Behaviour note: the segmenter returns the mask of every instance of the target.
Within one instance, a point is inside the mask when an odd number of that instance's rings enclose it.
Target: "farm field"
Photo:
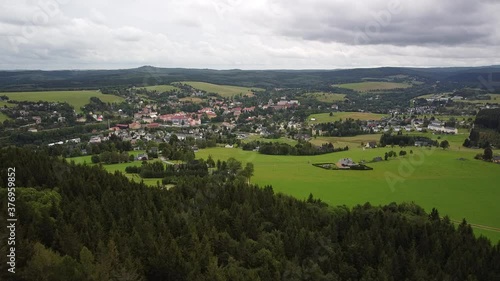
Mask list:
[[[297,140],[296,140],[289,138],[282,137],[277,139],[270,139],[264,138],[259,135],[253,134],[255,135],[251,135],[247,138],[241,141],[246,142],[248,142],[256,140],[263,142],[272,142],[285,143],[293,146],[297,144],[298,143]]]
[[[6,120],[10,119],[8,116],[1,112],[0,113],[0,122],[2,122]]]
[[[345,94],[341,94],[322,92],[317,92],[313,93],[308,93],[304,96],[308,97],[313,98],[321,102],[330,103],[338,102],[340,101],[344,101],[346,96]]]
[[[5,102],[7,101],[0,101],[0,107],[3,108],[6,106],[7,107],[14,107],[15,105],[16,104]],[[1,92],[0,94],[1,96]]]
[[[349,83],[337,85],[338,87],[343,88],[349,89],[360,92],[368,92],[378,90],[386,90],[399,89],[411,87],[412,85],[407,83],[385,82],[360,82],[358,83]]]
[[[359,119],[360,120],[379,120],[383,117],[385,117],[388,115],[381,114],[362,112],[333,112],[333,116],[330,116],[330,113],[326,113],[314,114],[310,115],[307,119],[308,124],[314,124],[330,122],[339,121],[337,120],[351,118],[355,120]],[[311,120],[312,117],[316,120]]]
[[[77,112],[81,112],[80,108],[89,103],[91,97],[96,97],[106,103],[118,103],[124,101],[124,99],[120,97],[112,95],[104,94],[98,91],[93,91],[85,90],[83,91],[51,91],[29,92],[21,92],[1,93],[1,95],[5,95],[9,97],[10,100],[23,101],[31,101],[35,102],[39,101],[58,102],[66,102],[72,106]]]
[[[120,171],[128,178],[134,181],[139,182],[142,180],[147,185],[152,186],[156,186],[158,180],[161,184],[162,179],[158,178],[146,179],[141,179],[138,174],[129,174],[125,173],[125,168],[128,166],[139,166],[143,163],[140,161],[134,161],[134,162],[114,164],[109,164],[103,165],[103,168],[112,173],[116,171]],[[69,162],[73,161],[76,164],[83,164],[85,163],[89,165],[97,165],[92,163],[90,154],[85,156],[76,157],[70,158],[65,158]],[[144,151],[132,151],[128,153],[137,156],[137,154],[144,153]],[[160,161],[158,160],[149,160],[152,161]]]
[[[149,86],[143,87],[149,91],[166,92],[174,90],[178,90],[178,88],[174,86],[170,85],[156,85],[152,86]]]
[[[361,143],[366,143],[370,141],[374,141],[379,142],[381,134],[367,134],[363,135],[359,135],[350,137],[331,137],[319,136],[310,140],[311,143],[319,146],[325,143],[332,143],[336,147],[343,147],[348,146],[351,148],[357,147],[361,148]]]
[[[233,157],[244,162],[253,162],[255,166],[254,176],[251,181],[260,185],[272,185],[276,192],[281,192],[304,200],[311,193],[316,197],[331,205],[343,205],[352,206],[369,202],[373,205],[388,204],[392,202],[414,202],[425,208],[428,213],[433,207],[437,208],[442,216],[447,215],[452,219],[459,221],[465,217],[469,223],[500,228],[500,219],[497,215],[500,211],[498,200],[500,193],[497,184],[500,180],[499,165],[484,162],[472,159],[479,150],[450,150],[418,148],[411,148],[415,154],[380,162],[367,164],[375,170],[369,171],[338,171],[326,170],[314,167],[311,163],[328,162],[336,162],[341,158],[349,157],[355,161],[370,160],[378,156],[383,156],[391,148],[381,148],[366,150],[359,148],[353,148],[348,151],[316,156],[273,156],[260,154],[235,148],[212,148],[198,151],[196,157],[206,159],[210,154],[215,160]],[[482,229],[475,231],[495,241],[500,241],[500,232]],[[400,151],[398,146],[394,151]]]
[[[179,99],[179,101],[184,102],[200,103],[204,102],[202,101],[204,100],[198,97],[187,97]]]
[[[262,91],[265,89],[257,88],[253,88],[243,87],[228,85],[220,85],[202,82],[184,81],[179,83],[181,83],[189,85],[194,88],[200,90],[205,91],[208,93],[216,93],[223,97],[231,97],[240,94],[246,95],[247,94],[253,94],[253,91]]]

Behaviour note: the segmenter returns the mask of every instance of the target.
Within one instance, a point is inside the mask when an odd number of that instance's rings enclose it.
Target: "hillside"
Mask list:
[[[120,173],[109,174],[98,166],[74,165],[30,150],[9,148],[0,150],[1,189],[2,197],[6,195],[7,167],[16,167],[16,211],[19,217],[16,233],[17,274],[7,276],[12,280],[407,280],[498,280],[500,276],[500,248],[482,237],[476,240],[469,225],[464,222],[456,229],[448,218],[440,218],[437,209],[428,214],[414,204],[389,205],[375,208],[367,204],[350,209],[345,207],[330,207],[311,196],[305,202],[275,193],[271,187],[250,186],[237,178],[212,176],[188,177],[170,190],[161,190],[130,182]],[[7,278],[6,262],[1,264],[3,281]],[[0,207],[6,209],[6,200],[1,200]],[[1,246],[3,253],[7,252],[6,243]]]
[[[86,89],[96,89],[104,87],[121,87],[159,85],[182,81],[196,81],[235,86],[269,88],[295,88],[328,89],[333,84],[361,82],[365,78],[385,80],[389,77],[411,77],[423,82],[432,84],[440,80],[440,88],[451,89],[466,85],[473,87],[481,87],[488,88],[488,84],[483,86],[478,78],[482,77],[487,80],[491,73],[492,81],[499,81],[498,67],[456,68],[408,68],[392,67],[337,70],[224,70],[198,69],[168,68],[160,68],[149,66],[144,66],[140,68],[112,70],[71,70],[49,71],[32,70],[14,71],[0,71],[0,91],[18,91]]]

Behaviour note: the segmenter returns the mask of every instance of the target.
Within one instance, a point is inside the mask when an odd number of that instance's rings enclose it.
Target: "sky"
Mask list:
[[[437,66],[479,66],[500,64],[500,1],[495,0],[252,0],[52,0],[0,0],[0,70],[25,69],[117,69],[144,66],[225,69],[328,69],[391,66],[430,67]]]

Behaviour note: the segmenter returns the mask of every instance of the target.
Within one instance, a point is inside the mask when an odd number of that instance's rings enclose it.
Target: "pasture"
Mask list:
[[[360,92],[367,92],[379,90],[385,90],[402,89],[410,87],[412,87],[412,85],[407,83],[385,82],[361,82],[357,83],[349,83],[337,85],[334,85],[338,87],[349,89]]]
[[[0,112],[0,122],[2,122],[6,120],[7,120],[11,119],[6,115],[4,113]]]
[[[298,141],[287,137],[283,137],[275,139],[273,139],[263,138],[262,136],[255,134],[251,134],[245,139],[241,141],[246,142],[254,141],[268,142],[272,142],[285,143],[294,146],[298,143]]]
[[[184,98],[179,99],[179,101],[184,102],[198,103],[202,103],[203,101],[204,100],[198,97],[186,97]]]
[[[230,97],[241,94],[244,95],[253,95],[254,91],[265,91],[261,88],[252,88],[236,86],[228,85],[220,85],[202,82],[184,81],[179,83],[181,83],[189,85],[194,88],[200,90],[204,91],[208,93],[215,93],[223,97]]]
[[[12,107],[16,106],[16,104],[7,102],[8,101],[0,101],[0,106],[1,108],[8,107]],[[1,92],[0,94],[1,96]]]
[[[180,89],[176,87],[171,85],[156,85],[152,86],[148,86],[144,87],[146,90],[151,91],[156,91],[160,93],[163,92],[167,92],[175,90],[179,90]]]
[[[30,101],[35,102],[39,101],[56,102],[66,102],[72,106],[77,112],[81,112],[81,107],[89,103],[91,97],[97,97],[102,101],[106,103],[118,103],[124,101],[124,99],[118,96],[106,94],[103,94],[99,91],[81,90],[83,91],[51,91],[29,92],[20,92],[2,93],[0,94],[8,96],[10,100],[21,101]]]
[[[331,137],[319,136],[310,140],[310,142],[314,144],[319,146],[325,143],[332,143],[336,147],[343,147],[348,146],[351,148],[357,147],[361,148],[361,143],[366,144],[367,142],[374,141],[379,142],[381,134],[366,134],[364,135],[360,135],[349,137]]]
[[[113,173],[116,171],[122,172],[127,178],[136,182],[140,182],[142,181],[147,185],[152,186],[156,186],[158,181],[161,183],[162,179],[160,178],[144,179],[140,178],[138,174],[127,174],[124,169],[129,166],[141,166],[142,161],[134,161],[129,163],[109,164],[104,164],[102,165],[104,169],[111,173]],[[87,155],[85,156],[76,157],[70,158],[65,158],[69,162],[73,161],[76,165],[77,164],[97,165],[92,163],[91,159],[91,155]],[[128,153],[136,156],[139,154],[144,153],[144,151],[132,151]],[[149,161],[160,161],[155,159]]]
[[[305,97],[312,98],[316,99],[316,100],[321,102],[330,103],[341,102],[345,100],[346,95],[344,94],[340,94],[324,92],[315,92],[313,93],[308,93],[304,95]]]
[[[382,156],[392,148],[382,148],[370,149],[352,148],[348,151],[315,156],[279,156],[263,155],[256,152],[225,148],[213,148],[201,150],[196,154],[197,158],[207,158],[210,154],[215,159],[225,160],[232,157],[244,162],[253,162],[255,166],[254,176],[250,182],[261,185],[272,185],[275,191],[305,199],[311,193],[316,197],[331,205],[343,205],[352,206],[369,202],[373,205],[388,204],[392,202],[414,202],[420,205],[428,212],[433,208],[437,208],[442,216],[447,215],[454,220],[466,218],[469,223],[500,228],[500,205],[498,201],[500,197],[500,190],[497,185],[500,180],[500,165],[472,159],[478,150],[450,150],[419,148],[411,147],[403,150],[413,150],[415,154],[369,164],[375,170],[369,171],[332,171],[314,167],[311,163],[328,162],[335,162],[342,158],[349,157],[355,161],[370,160],[378,156]],[[500,232],[482,229],[478,229],[477,233],[483,234],[496,242],[500,240]],[[400,148],[396,146],[393,150],[399,152]]]
[[[356,120],[379,120],[388,115],[372,113],[364,112],[333,112],[333,116],[330,116],[330,113],[326,113],[314,114],[310,115],[307,119],[307,123],[312,124],[324,123],[337,121],[341,119],[344,120],[350,118]],[[316,120],[310,120],[314,118]]]

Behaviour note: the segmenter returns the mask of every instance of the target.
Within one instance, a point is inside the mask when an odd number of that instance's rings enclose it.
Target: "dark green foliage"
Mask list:
[[[448,141],[446,140],[445,140],[441,142],[440,145],[441,148],[445,149],[449,148],[450,145]]]
[[[488,148],[485,148],[484,152],[483,159],[487,161],[491,161],[493,158],[493,149],[492,151],[491,147],[486,147]]]
[[[321,130],[323,136],[354,136],[365,133],[362,128],[363,123],[366,124],[366,123],[359,120],[355,120],[350,118],[342,121],[338,121],[326,123],[321,123],[316,125],[315,128]]]
[[[100,162],[100,158],[99,155],[92,155],[91,158],[91,162],[95,164],[95,163],[99,163]]]
[[[285,143],[271,142],[267,142],[254,141],[243,144],[242,149],[245,150],[251,150],[259,148],[258,152],[262,154],[275,155],[317,155],[335,152],[348,150],[347,146],[343,148],[334,148],[333,143],[326,143],[321,146],[315,146],[311,143],[306,141],[300,141],[294,146]]]
[[[438,146],[437,141],[434,141],[429,138],[425,137],[418,136],[400,135],[394,135],[389,133],[385,133],[381,136],[380,141],[380,146],[383,147],[389,145],[398,145],[402,147],[407,146],[414,146],[416,141],[424,143],[424,145],[433,146],[431,145]]]
[[[464,141],[464,146],[469,147],[478,147],[485,148],[492,145],[500,148],[500,107],[495,109],[484,109],[479,111],[474,122],[474,127],[471,131],[468,139]]]
[[[0,153],[1,186],[6,187],[6,168],[16,166],[18,184],[16,206],[19,217],[16,249],[18,256],[17,272],[14,276],[6,271],[7,263],[0,264],[0,279],[6,280],[278,280],[498,280],[500,276],[500,246],[494,246],[485,238],[475,238],[469,225],[464,222],[456,229],[447,217],[441,219],[434,209],[429,216],[419,207],[413,204],[392,204],[382,207],[374,207],[368,204],[351,209],[344,207],[329,207],[311,195],[306,202],[275,193],[270,186],[259,188],[238,180],[238,174],[246,168],[232,160],[218,164],[225,174],[236,173],[235,180],[220,181],[217,174],[205,177],[191,177],[167,191],[131,182],[119,173],[109,174],[100,166],[71,165],[43,153],[17,149],[2,149]],[[0,208],[6,210],[6,200],[0,200]],[[1,197],[5,199],[5,188],[0,188]],[[6,252],[6,243],[2,243],[0,250]]]

